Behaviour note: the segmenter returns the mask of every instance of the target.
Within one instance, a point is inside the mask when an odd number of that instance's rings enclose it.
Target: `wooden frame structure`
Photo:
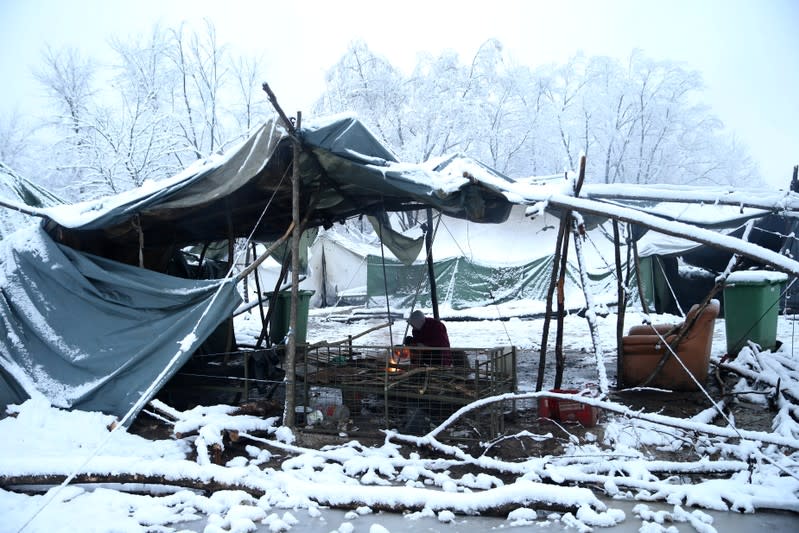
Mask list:
[[[346,343],[309,347],[299,356],[295,374],[302,385],[298,397],[304,406],[331,416],[337,405],[345,405],[354,425],[361,428],[386,429],[401,427],[404,418],[420,410],[432,420],[440,422],[460,407],[484,398],[516,391],[516,348],[512,346],[489,348],[450,348],[463,353],[469,366],[440,367],[411,364],[407,347],[359,346]],[[499,403],[489,405],[482,429],[491,436],[499,435],[504,428],[503,413],[507,407]],[[318,424],[317,428],[329,428],[332,424]],[[307,424],[312,430],[314,424]]]

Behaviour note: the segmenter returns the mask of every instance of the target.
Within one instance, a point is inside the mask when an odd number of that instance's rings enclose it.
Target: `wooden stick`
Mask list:
[[[557,289],[558,300],[557,298],[558,307],[556,341],[555,351],[556,353],[556,368],[554,386],[555,389],[559,389],[562,384],[563,374],[565,366],[565,355],[563,351],[563,340],[565,312],[565,282],[567,273],[568,261],[569,237],[568,230],[573,221],[572,210],[565,210],[561,216],[561,222],[564,226],[562,253],[559,272]],[[575,196],[579,195],[581,189],[585,178],[585,156],[581,156],[580,163],[580,168],[577,181],[574,187]]]
[[[267,329],[275,310],[278,294],[282,288],[281,286],[286,276],[288,269],[288,260],[285,256],[281,263],[281,270],[275,284],[275,289],[272,295],[267,312],[262,322],[262,329],[256,344],[256,349],[260,349],[267,336]]]
[[[617,282],[617,323],[616,327],[617,349],[617,363],[616,368],[617,376],[617,380],[616,384],[617,388],[621,388],[622,365],[623,361],[622,339],[624,334],[624,318],[626,310],[626,291],[624,287],[622,275],[622,267],[620,253],[620,234],[618,220],[613,220],[612,224],[614,239],[614,251]]]
[[[248,275],[254,270],[270,256],[278,246],[280,246],[291,234],[294,228],[294,222],[292,222],[285,233],[276,241],[262,254],[245,269],[236,276],[236,281],[239,281]]]
[[[562,253],[563,240],[563,236],[565,232],[565,225],[560,223],[556,240],[556,249],[554,254],[549,287],[547,293],[543,327],[537,379],[536,391],[542,390],[545,371],[546,357],[548,345],[548,336],[551,322],[552,302],[558,278],[558,273],[560,269],[560,261]]]
[[[116,474],[99,474],[85,473],[74,476],[74,482],[80,484],[125,484],[171,486],[200,490],[207,494],[225,490],[235,490],[244,492],[257,498],[265,494],[264,490],[241,483],[229,482],[212,479],[207,481],[189,476],[172,478],[160,475],[145,475],[132,473]],[[539,496],[527,495],[509,502],[507,498],[487,498],[485,503],[473,508],[481,514],[488,516],[506,516],[511,511],[525,505],[543,510],[576,513],[579,506],[559,503],[556,498],[549,498],[545,495]],[[401,514],[412,511],[419,511],[430,508],[428,502],[407,502],[399,504],[354,498],[344,501],[337,495],[326,494],[327,491],[320,491],[319,494],[311,495],[309,499],[327,507],[339,509],[355,509],[366,506],[375,511],[383,511]],[[29,485],[56,485],[61,483],[67,476],[44,474],[33,474],[29,475],[0,476],[0,486]]]
[[[353,336],[349,336],[345,339],[339,340],[340,341],[329,342],[325,340],[309,345],[308,348],[309,349],[317,348],[323,346],[333,346],[351,342],[353,340],[366,335],[372,332],[389,326],[393,324],[393,321],[389,321],[389,322],[374,326],[358,334]]]
[[[563,340],[565,313],[565,281],[568,264],[569,234],[568,229],[572,218],[571,211],[564,213],[561,217],[561,223],[564,227],[563,241],[556,289],[557,293],[556,339],[555,344],[556,370],[555,369],[554,388],[558,389],[561,387],[565,362],[565,356],[563,350]]]
[[[283,122],[290,135],[293,137],[297,134],[294,125],[284,112],[278,102],[276,96],[269,86],[265,81],[262,85],[262,89],[266,92],[271,103]]]
[[[284,425],[292,429],[295,424],[295,377],[297,313],[298,309],[299,262],[299,242],[301,237],[299,207],[300,199],[300,153],[302,149],[302,143],[295,135],[292,141],[292,220],[294,225],[291,243],[291,266],[292,272],[291,303],[289,317],[289,332],[285,358],[285,394]],[[298,112],[298,127],[302,117]],[[277,105],[277,101],[273,101],[273,105]]]
[[[257,299],[259,308],[259,312],[262,324],[265,323],[265,314],[263,302],[263,296],[261,291],[260,282],[260,278],[259,274],[258,269],[254,269],[254,278],[256,289]],[[256,243],[254,241],[252,244],[252,257],[255,258],[257,253]]]
[[[242,484],[224,482],[213,480],[204,481],[198,478],[189,477],[181,477],[173,479],[165,475],[129,473],[111,474],[82,473],[77,475],[72,479],[72,483],[81,484],[97,483],[102,484],[113,483],[126,484],[130,483],[150,485],[175,486],[200,490],[210,493],[222,490],[240,490],[257,497],[263,495],[263,491],[252,488]],[[0,476],[0,486],[27,485],[57,485],[63,482],[67,476],[60,474],[29,474],[27,475],[6,475]]]
[[[0,199],[0,207],[4,207],[15,210],[24,214],[44,218],[47,216],[40,211],[14,202],[7,201],[1,198]]]

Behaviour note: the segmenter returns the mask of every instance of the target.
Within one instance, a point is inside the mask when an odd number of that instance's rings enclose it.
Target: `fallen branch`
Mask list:
[[[523,506],[530,506],[543,510],[559,512],[574,512],[588,501],[594,507],[601,510],[604,506],[589,489],[582,488],[550,486],[547,497],[535,496],[540,490],[530,490],[528,495],[521,495],[519,489],[510,485],[471,493],[450,494],[428,489],[412,489],[400,486],[388,487],[362,486],[364,494],[351,499],[341,495],[351,493],[352,489],[341,491],[322,489],[308,498],[321,505],[337,509],[350,510],[366,506],[375,511],[385,511],[399,514],[427,510],[451,510],[464,514],[478,514],[488,516],[505,516],[511,511]],[[73,477],[73,482],[83,484],[128,484],[178,487],[211,493],[222,490],[235,490],[244,492],[256,498],[263,496],[267,492],[244,484],[185,478],[170,479],[156,475],[124,474],[79,474]],[[0,476],[0,487],[18,489],[28,485],[48,486],[60,484],[67,477],[63,475],[22,475],[18,476]],[[397,503],[396,491],[403,491],[402,503]],[[419,492],[415,499],[407,496],[408,491]],[[163,490],[153,490],[151,494],[162,494]],[[539,485],[532,482],[520,482],[524,485]],[[137,492],[141,492],[142,487],[136,486]],[[467,500],[461,503],[458,499]]]
[[[743,377],[756,383],[759,382],[776,389],[778,385],[779,378],[774,378],[765,373],[760,373],[736,364],[734,363],[719,363],[718,365],[721,369],[735,373]],[[795,403],[799,403],[799,393],[792,388],[783,386],[779,391],[784,395],[791,398]]]
[[[746,439],[789,448],[799,450],[799,440],[788,438],[777,434],[726,427],[717,426],[651,413],[635,411],[611,402],[574,394],[566,394],[545,391],[522,393],[509,393],[490,397],[479,400],[462,407],[456,411],[446,420],[426,435],[419,437],[408,437],[421,445],[434,438],[463,415],[471,411],[485,407],[490,404],[507,401],[517,401],[527,399],[535,399],[544,397],[574,401],[593,406],[628,417],[687,431],[702,433],[719,437]]]
[[[86,484],[142,484],[164,486],[171,486],[202,491],[210,493],[222,490],[238,490],[243,491],[255,497],[261,497],[265,492],[243,484],[233,483],[227,483],[212,479],[206,480],[188,477],[176,478],[169,478],[163,475],[155,474],[148,475],[133,473],[111,474],[81,473],[76,475],[71,479],[71,483]],[[0,487],[7,489],[28,485],[54,486],[62,483],[68,476],[59,474],[29,474],[27,475],[0,475]],[[153,494],[162,494],[161,490],[153,491]]]

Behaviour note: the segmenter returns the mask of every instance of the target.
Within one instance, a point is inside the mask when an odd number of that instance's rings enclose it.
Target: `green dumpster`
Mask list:
[[[271,314],[269,324],[269,339],[273,345],[282,344],[289,330],[290,322],[291,298],[291,291],[279,291],[274,301],[275,308]],[[295,336],[295,342],[302,345],[306,342],[309,305],[310,298],[314,293],[314,291],[298,290],[297,311],[297,320]],[[269,293],[270,302],[274,293]]]
[[[784,273],[758,270],[732,272],[726,281],[724,289],[724,312],[728,354],[734,356],[750,341],[757,344],[764,350],[773,350],[776,345],[776,337],[779,308],[779,299],[788,276]]]

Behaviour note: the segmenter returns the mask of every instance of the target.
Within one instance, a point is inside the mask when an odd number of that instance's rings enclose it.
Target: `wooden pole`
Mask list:
[[[231,207],[229,199],[225,199],[226,211],[226,218],[228,229],[228,253],[229,267],[228,271],[232,273],[235,268],[235,235],[231,212]],[[234,333],[234,325],[232,316],[227,322],[227,326],[225,350],[226,352],[225,361],[227,361],[229,355],[234,349],[235,336]]]
[[[282,286],[287,273],[290,262],[290,257],[285,257],[285,253],[281,265],[281,270],[274,287],[266,314],[262,320],[262,327],[260,335],[255,345],[256,349],[259,349],[267,338],[268,329],[271,318],[274,313]],[[271,346],[271,342],[267,342],[267,346]]]
[[[585,318],[587,319],[596,360],[600,391],[603,396],[608,393],[607,373],[596,320],[596,309],[590,289],[588,276],[584,259],[583,244],[585,237],[585,227],[572,216],[572,232],[574,240],[575,254],[577,259],[581,282],[586,304]],[[582,156],[580,160],[580,171],[576,191],[579,191],[585,176],[586,157]]]
[[[293,140],[292,181],[292,222],[294,226],[291,244],[292,283],[291,290],[291,302],[288,343],[286,357],[286,396],[284,418],[284,424],[292,429],[295,425],[295,377],[297,316],[299,289],[299,244],[301,236],[301,226],[299,216],[300,190],[300,157],[301,145],[296,136]],[[298,111],[297,118],[297,126],[300,127],[301,121],[301,115]]]
[[[542,337],[540,349],[538,372],[536,390],[537,392],[542,390],[545,371],[547,348],[548,350],[548,337],[551,320],[553,297],[557,283],[564,231],[564,226],[560,223],[556,241],[556,248],[551,268],[551,277],[546,299],[546,305],[544,313],[544,321],[542,331]]]
[[[302,229],[299,217],[300,183],[300,154],[302,146],[301,141],[297,135],[297,131],[301,128],[301,112],[297,113],[296,127],[282,109],[278,103],[275,95],[267,83],[263,83],[262,88],[267,94],[270,101],[280,117],[292,140],[293,153],[292,164],[292,224],[293,228],[291,246],[292,279],[288,342],[286,351],[285,374],[286,393],[283,424],[293,429],[295,422],[295,372],[296,350],[296,335],[299,274],[299,245]]]
[[[562,250],[557,285],[557,323],[555,348],[556,364],[554,387],[556,389],[560,389],[562,384],[563,373],[565,365],[565,356],[563,352],[563,342],[565,310],[565,288],[564,286],[568,263],[569,234],[568,229],[571,223],[572,217],[571,212],[566,212],[561,219],[561,223],[564,227],[564,232]]]
[[[250,299],[249,296],[249,276],[242,278],[242,285],[243,299],[244,303],[249,304]],[[254,253],[254,248],[255,244],[253,242],[253,248],[245,244],[245,268],[250,264],[251,260],[254,260],[256,256],[255,254],[251,255],[251,249]]]
[[[573,218],[570,210],[566,210],[561,217],[561,223],[564,227],[562,254],[560,261],[560,266],[557,287],[557,297],[558,309],[555,354],[556,356],[556,367],[554,388],[557,389],[561,388],[564,369],[565,367],[565,355],[563,351],[563,342],[565,310],[565,281],[567,273],[568,262],[569,234],[568,230],[572,224]],[[580,166],[577,183],[575,184],[574,191],[575,196],[578,196],[583,184],[585,173],[585,155],[580,158]]]
[[[564,224],[561,222],[559,226],[558,233],[556,239],[556,249],[553,258],[550,283],[547,294],[540,353],[536,390],[537,392],[542,390],[545,370],[546,358],[548,343],[548,337],[551,320],[552,306],[554,293],[557,285],[565,228]]]
[[[32,208],[28,206],[14,202],[5,200],[0,198],[0,207],[3,207],[14,210],[27,215],[40,217],[45,219],[47,215],[46,215],[36,208]]]
[[[617,282],[617,323],[616,327],[617,347],[617,363],[616,368],[617,376],[617,380],[616,384],[617,388],[621,388],[622,365],[623,361],[622,339],[624,332],[624,317],[626,310],[626,289],[625,291],[622,275],[622,266],[620,252],[620,234],[618,221],[614,219],[612,223],[615,253],[615,262]]]
[[[429,281],[432,306],[434,318],[438,319],[440,318],[438,305],[437,292],[437,288],[435,276],[432,251],[433,237],[433,225],[432,208],[428,207],[426,210],[427,220],[427,230],[425,235],[426,255],[427,266]]]

